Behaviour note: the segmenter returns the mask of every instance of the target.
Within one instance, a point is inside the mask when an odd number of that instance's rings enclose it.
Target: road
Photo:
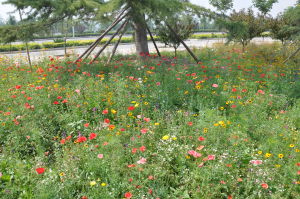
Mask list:
[[[191,39],[186,41],[186,43],[190,48],[194,48],[213,47],[214,44],[220,43],[224,43],[227,41],[222,38],[220,39]],[[40,50],[32,51],[30,54],[33,61],[38,61],[50,56],[64,56],[64,49],[60,49],[56,49]],[[26,62],[26,52],[17,52],[15,53],[0,53],[0,57],[5,57],[10,58],[18,62]],[[120,44],[118,48],[116,53],[124,55],[131,54],[135,53],[135,46],[134,42],[129,44]],[[83,47],[72,47],[67,49],[67,53],[73,55],[77,55],[83,53],[87,48],[87,46]],[[270,38],[254,38],[251,43],[271,43],[277,41]],[[169,47],[165,47],[162,43],[158,42],[158,47],[160,51],[174,51],[174,49]],[[101,55],[109,55],[113,49],[113,45],[109,45],[104,51]],[[157,53],[152,42],[149,42],[149,47],[150,53]],[[93,57],[96,53],[101,47],[97,47],[92,54]],[[178,50],[184,50],[184,48],[181,44]]]

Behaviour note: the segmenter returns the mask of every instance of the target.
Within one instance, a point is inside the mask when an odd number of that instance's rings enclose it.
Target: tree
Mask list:
[[[225,15],[225,14],[228,10],[232,9],[233,5],[233,0],[209,0],[210,4],[213,6],[224,15]]]
[[[229,43],[230,42],[232,41],[241,43],[243,47],[244,52],[245,48],[250,41],[255,37],[260,36],[262,32],[266,31],[266,27],[261,24],[266,24],[265,22],[265,18],[260,15],[255,15],[253,10],[249,8],[246,12],[245,8],[238,12],[234,11],[227,20],[224,21],[224,25],[228,31],[227,38]]]
[[[177,56],[177,49],[180,45],[181,44],[181,41],[179,39],[185,40],[186,39],[193,33],[193,30],[195,26],[195,23],[192,17],[188,15],[176,15],[176,17],[173,17],[167,21],[168,24],[170,24],[171,27],[177,33],[177,35],[174,35],[173,31],[170,30],[165,24],[158,23],[157,25],[156,31],[161,41],[165,43],[165,45],[168,45],[173,47],[175,52],[175,58]],[[177,36],[178,35],[180,37],[180,39]]]
[[[264,16],[272,9],[273,5],[273,4],[278,2],[278,0],[252,0],[253,4],[263,15]]]

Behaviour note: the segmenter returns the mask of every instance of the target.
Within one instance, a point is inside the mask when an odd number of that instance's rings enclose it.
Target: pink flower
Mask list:
[[[218,84],[212,84],[212,87],[217,88],[218,86]]]
[[[147,122],[150,122],[150,118],[146,118],[146,116],[143,120]]]
[[[195,158],[201,157],[203,155],[193,150],[189,150],[188,153],[190,155],[194,157]]]
[[[78,89],[76,89],[75,92],[79,94],[80,94],[80,90]]]
[[[104,158],[103,157],[103,154],[99,154],[96,156],[100,159]]]
[[[208,155],[207,159],[208,157],[208,160],[214,160],[215,159],[215,155]]]
[[[250,163],[254,165],[258,165],[262,164],[262,160],[251,160]]]
[[[147,160],[146,158],[141,158],[138,162],[137,160],[137,164],[145,164]]]
[[[156,82],[157,87],[158,86],[162,84],[160,82]]]
[[[261,94],[265,94],[266,93],[262,90],[258,90],[257,92]]]
[[[145,129],[141,129],[140,131],[142,134],[146,134],[148,130],[149,129],[143,128]]]

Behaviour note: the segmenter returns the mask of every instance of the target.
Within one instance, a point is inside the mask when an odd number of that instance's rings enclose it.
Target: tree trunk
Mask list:
[[[135,31],[135,38],[136,52],[138,56],[142,55],[149,54],[149,51],[147,37],[147,28],[145,20],[145,16],[143,15],[138,18],[134,18],[133,26]]]

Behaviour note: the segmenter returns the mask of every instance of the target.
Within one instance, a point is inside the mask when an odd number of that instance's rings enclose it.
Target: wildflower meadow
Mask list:
[[[300,120],[300,94],[299,65],[292,61],[283,65],[279,57],[263,56],[280,48],[275,45],[250,46],[246,53],[234,46],[201,49],[196,52],[202,60],[197,64],[192,62],[185,52],[180,52],[176,58],[167,53],[160,57],[153,55],[146,55],[142,61],[133,56],[117,56],[114,62],[107,65],[105,56],[93,63],[83,59],[73,64],[73,58],[48,57],[30,67],[24,63],[1,57],[0,68],[0,198],[12,199],[16,198],[57,199],[186,199],[190,198],[201,199],[295,199],[300,197],[300,144],[299,140]]]

